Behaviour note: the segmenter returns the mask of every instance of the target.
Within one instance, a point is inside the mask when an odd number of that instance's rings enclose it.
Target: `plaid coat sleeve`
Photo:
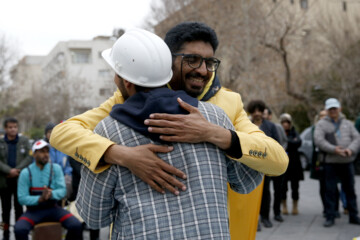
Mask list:
[[[226,156],[227,172],[227,180],[232,190],[242,194],[247,194],[254,190],[261,182],[263,178],[263,174],[237,161],[231,159]],[[231,121],[222,109],[216,107],[217,117],[218,121],[217,124],[227,129],[234,130],[235,129]]]
[[[80,215],[90,228],[99,229],[110,225],[113,221],[116,214],[117,203],[114,197],[114,191],[116,187],[118,177],[116,169],[118,167],[114,165],[101,173],[95,174],[86,167],[82,166],[81,173],[81,178],[76,203],[76,207]],[[105,134],[106,130],[102,128],[101,121],[95,130],[99,134]]]

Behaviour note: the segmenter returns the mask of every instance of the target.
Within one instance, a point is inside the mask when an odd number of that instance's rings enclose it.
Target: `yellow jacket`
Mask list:
[[[268,175],[280,175],[284,173],[288,165],[288,157],[281,145],[271,138],[266,136],[260,129],[249,120],[246,113],[243,108],[243,104],[239,94],[225,88],[221,88],[208,102],[215,104],[223,109],[233,123],[238,134],[243,155],[240,159],[234,159],[256,170]],[[120,91],[116,91],[112,97],[98,107],[90,110],[84,113],[73,117],[58,125],[53,129],[50,141],[52,146],[86,165],[91,170],[95,172],[101,172],[109,166],[97,167],[98,162],[108,147],[114,143],[107,139],[97,135],[92,132],[95,127],[101,120],[109,115],[113,105],[123,103],[124,99],[121,95]],[[261,156],[259,156],[258,152],[261,152]]]
[[[239,94],[223,88],[221,88],[209,101],[223,109],[232,121],[238,134],[243,155],[240,159],[234,159],[258,171],[262,172],[268,175],[281,175],[287,169],[288,163],[288,157],[281,145],[271,138],[266,136],[261,130],[249,120],[244,110],[242,101]],[[91,170],[95,172],[101,172],[109,166],[97,167],[99,161],[102,156],[108,147],[114,143],[103,137],[96,135],[92,132],[95,127],[101,120],[109,115],[113,105],[121,103],[125,101],[118,90],[112,97],[98,107],[71,118],[58,125],[53,129],[50,141],[52,146],[86,165]],[[246,195],[238,194],[229,189],[228,197],[230,218],[230,231],[232,239],[255,239],[256,230],[261,200],[262,188],[262,184],[251,193]]]

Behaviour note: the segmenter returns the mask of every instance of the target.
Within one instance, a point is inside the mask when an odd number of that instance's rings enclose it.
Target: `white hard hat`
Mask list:
[[[136,85],[147,87],[159,87],[168,83],[172,77],[172,59],[170,50],[164,41],[156,35],[143,29],[134,28],[127,31],[116,41],[112,48],[103,51],[102,56],[117,74],[126,80]]]

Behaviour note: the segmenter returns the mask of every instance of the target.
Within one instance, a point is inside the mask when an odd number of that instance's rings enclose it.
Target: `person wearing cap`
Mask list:
[[[184,192],[164,195],[153,190],[150,186],[133,175],[131,171],[127,168],[114,165],[101,173],[95,174],[87,168],[82,167],[81,178],[76,203],[77,210],[86,223],[92,228],[99,228],[107,226],[113,223],[112,232],[112,239],[137,239],[145,237],[149,239],[230,239],[227,205],[227,181],[234,191],[245,194],[255,189],[262,182],[262,174],[226,156],[224,151],[212,144],[206,143],[182,143],[174,142],[171,147],[172,151],[168,153],[159,154],[163,160],[175,166],[186,174],[187,180],[183,181],[187,187]],[[102,55],[115,72],[114,81],[121,92],[125,102],[114,106],[109,116],[102,120],[96,127],[94,132],[108,138],[116,143],[130,147],[149,144],[164,144],[159,134],[150,132],[144,122],[151,113],[158,112],[176,114],[187,114],[177,103],[179,100],[197,108],[204,118],[212,124],[215,130],[219,126],[226,128],[233,132],[235,130],[230,120],[222,109],[210,103],[203,103],[181,91],[174,91],[166,87],[172,76],[172,57],[169,49],[163,40],[154,34],[141,29],[133,29],[125,32],[115,43],[112,49],[104,51]],[[149,71],[140,78],[137,69],[129,67],[135,63],[141,69],[157,69],[157,72]],[[138,53],[137,49],[143,50]]]
[[[24,136],[20,136],[18,133],[18,121],[14,118],[6,118],[3,125],[5,130],[4,138],[0,138],[0,192],[2,212],[3,230],[3,239],[6,240],[10,239],[10,232],[9,228],[10,224],[10,215],[13,201],[15,213],[15,220],[21,216],[23,212],[23,207],[18,203],[17,192],[17,182],[20,171],[31,163],[30,146],[28,139]]]
[[[65,179],[67,192],[66,198],[70,198],[72,191],[72,172],[73,170],[68,160],[68,156],[65,154],[59,151],[50,145],[49,153],[51,162],[60,165],[63,171]],[[51,136],[52,131],[56,124],[50,122],[46,124],[45,129],[45,136],[44,140],[49,143],[49,140]]]
[[[27,240],[29,232],[33,229],[36,224],[43,222],[53,221],[60,222],[67,231],[66,239],[69,240],[77,239],[82,240],[82,224],[70,213],[57,205],[57,202],[66,196],[66,189],[63,172],[59,165],[49,162],[49,149],[50,145],[44,140],[38,140],[32,145],[32,150],[35,161],[26,168],[21,171],[18,183],[18,195],[19,203],[27,207],[27,211],[19,218],[14,227],[15,235],[17,240]]]
[[[189,94],[204,102],[210,102],[222,108],[230,118],[235,128],[240,142],[236,143],[234,135],[226,128],[214,128],[209,122],[205,121],[197,109],[180,102],[180,106],[191,112],[185,115],[153,114],[156,119],[149,119],[145,122],[149,124],[150,130],[156,133],[163,133],[163,141],[194,142],[208,142],[216,145],[224,150],[235,149],[239,157],[232,158],[258,171],[271,175],[280,175],[286,170],[288,163],[288,158],[283,148],[274,140],[266,135],[255,125],[249,120],[243,106],[240,94],[222,87],[216,73],[220,63],[214,56],[218,43],[215,31],[205,24],[198,22],[183,22],[170,29],[166,35],[165,40],[172,53],[174,75],[168,86],[175,90],[184,90]],[[109,114],[113,106],[125,102],[123,97],[118,90],[114,95],[99,107],[72,118],[54,128],[50,142],[54,147],[81,162],[94,172],[100,172],[109,167],[109,164],[126,165],[135,175],[158,191],[164,191],[158,185],[162,185],[167,190],[173,193],[186,187],[178,178],[184,178],[184,173],[164,161],[155,154],[159,152],[170,151],[167,147],[150,145],[131,147],[118,145],[108,139],[92,133],[96,125]],[[259,187],[249,194],[241,195],[229,189],[229,198],[230,224],[232,239],[247,239],[255,237],[259,213],[262,189]],[[261,156],[253,155],[253,151],[267,153]],[[133,162],[140,163],[135,166]]]
[[[298,149],[301,145],[301,139],[295,128],[292,123],[292,119],[291,115],[287,113],[280,114],[280,122],[285,131],[288,140],[288,144],[286,150],[289,157],[289,165],[283,177],[282,192],[282,197],[281,195],[282,203],[282,210],[283,214],[288,215],[287,204],[287,200],[288,182],[290,182],[291,190],[291,197],[293,201],[293,207],[291,212],[294,216],[298,214],[298,201],[300,196],[299,191],[299,184],[300,180],[304,180],[303,170],[300,159],[300,155]]]
[[[341,112],[341,106],[339,101],[335,98],[330,98],[325,101],[325,108],[327,112],[327,116],[322,119],[316,124],[314,136],[315,145],[325,154],[323,162],[324,170],[325,192],[325,204],[326,220],[324,223],[324,227],[330,227],[335,224],[336,208],[338,199],[337,192],[337,184],[339,179],[346,196],[347,207],[349,214],[349,223],[360,225],[360,219],[358,216],[357,200],[355,190],[354,167],[353,163],[356,155],[360,147],[360,136],[354,126]]]

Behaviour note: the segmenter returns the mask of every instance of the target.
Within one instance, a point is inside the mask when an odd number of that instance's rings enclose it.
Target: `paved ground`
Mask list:
[[[348,224],[348,216],[342,214],[340,219],[336,219],[336,225],[330,228],[325,228],[322,226],[324,219],[322,216],[322,208],[318,192],[318,182],[308,178],[308,171],[305,174],[305,180],[300,183],[300,198],[299,208],[300,214],[296,216],[290,215],[284,216],[285,221],[282,224],[275,221],[272,221],[274,225],[272,228],[264,228],[263,226],[261,231],[257,233],[256,240],[336,240],[353,240],[354,237],[360,237],[360,226]],[[105,228],[100,231],[101,236],[100,240],[108,240],[109,228]],[[356,188],[357,194],[360,195],[360,175],[355,178],[357,183]],[[84,231],[84,240],[89,240],[89,231]],[[0,229],[0,240],[2,237],[2,232]],[[360,206],[360,201],[358,196],[358,206]],[[11,240],[16,239],[12,236]],[[290,203],[288,208],[291,208]]]
[[[300,214],[296,216],[290,215],[284,215],[285,222],[281,223],[271,220],[274,226],[271,228],[266,228],[262,227],[261,231],[257,233],[256,240],[316,240],[351,240],[355,237],[360,237],[360,226],[351,224],[348,223],[348,215],[341,214],[341,219],[336,219],[334,227],[326,228],[322,226],[325,219],[322,216],[322,207],[318,191],[318,182],[309,178],[309,174],[307,171],[305,174],[306,179],[300,183],[300,193],[299,210]],[[356,190],[358,197],[358,206],[360,206],[359,196],[360,192],[360,176],[356,176]],[[291,208],[291,204],[288,204],[288,209]],[[274,218],[272,214],[270,218]]]

